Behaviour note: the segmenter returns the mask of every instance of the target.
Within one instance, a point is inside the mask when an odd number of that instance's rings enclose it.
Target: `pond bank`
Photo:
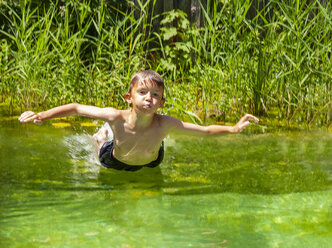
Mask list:
[[[250,128],[252,131],[255,130],[255,132],[261,132],[281,130],[291,130],[295,131],[306,130],[316,130],[327,131],[332,134],[332,123],[328,126],[320,126],[316,124],[300,123],[296,121],[286,121],[288,120],[281,121],[275,118],[260,117],[260,124],[253,124]],[[49,121],[55,126],[61,127],[72,126],[72,125],[77,126],[98,126],[99,124],[93,120],[87,118],[79,117],[69,117],[65,118],[53,120]],[[12,109],[6,104],[0,104],[0,120],[6,120],[17,119],[23,111],[19,108]],[[212,124],[227,125],[232,125],[236,120],[233,122],[224,122],[220,121],[215,117],[210,118],[204,122],[201,120],[202,122],[194,118],[191,118],[186,115],[175,114],[171,115],[186,121],[191,122],[196,122],[197,124],[208,125]],[[60,124],[55,124],[58,123],[67,123],[62,126]]]

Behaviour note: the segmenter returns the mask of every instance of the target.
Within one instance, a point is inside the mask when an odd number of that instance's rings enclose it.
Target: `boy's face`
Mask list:
[[[164,89],[153,83],[145,82],[138,82],[131,90],[131,92],[126,94],[126,98],[128,103],[131,104],[134,110],[141,113],[151,114],[157,112],[158,108],[162,107],[165,101],[163,98],[163,91]]]

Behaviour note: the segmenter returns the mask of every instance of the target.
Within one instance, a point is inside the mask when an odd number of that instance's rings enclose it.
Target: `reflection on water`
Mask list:
[[[294,132],[230,135],[211,140],[171,137],[167,138],[165,159],[161,166],[153,169],[145,168],[137,172],[121,172],[100,167],[90,137],[96,129],[71,127],[59,129],[49,126],[22,125],[12,121],[2,121],[0,136],[0,247],[208,247],[328,247],[332,241],[331,208],[332,204],[331,183],[332,135],[324,132]]]
[[[178,183],[179,181],[201,185],[203,191],[214,191],[243,193],[274,194],[323,190],[330,188],[332,154],[331,149],[332,139],[331,135],[322,133],[287,133],[281,134],[245,135],[227,136],[217,140],[176,139],[168,150],[169,156],[168,163],[173,166],[166,167],[165,174],[168,181]]]

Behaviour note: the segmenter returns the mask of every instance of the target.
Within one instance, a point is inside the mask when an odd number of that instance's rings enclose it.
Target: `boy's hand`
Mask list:
[[[23,113],[22,113],[20,117],[18,119],[19,121],[24,123],[33,121],[36,124],[41,124],[44,122],[40,119],[42,118],[36,113],[32,111],[27,111]]]
[[[248,121],[251,120],[255,122],[256,123],[260,122],[258,121],[260,120],[256,117],[250,114],[245,114],[247,115],[243,116],[237,124],[233,126],[234,132],[240,132],[251,123]]]

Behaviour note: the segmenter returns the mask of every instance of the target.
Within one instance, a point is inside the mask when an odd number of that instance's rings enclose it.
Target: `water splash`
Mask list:
[[[81,134],[76,134],[70,135],[65,137],[63,141],[65,146],[68,150],[68,154],[72,162],[75,166],[79,168],[86,169],[90,172],[94,172],[99,173],[100,165],[98,157],[97,145],[95,140],[94,140],[93,136],[87,133],[83,133]],[[106,121],[105,124],[100,128],[106,128],[108,131],[108,140],[113,139],[113,133],[111,127]]]
[[[92,136],[88,134],[85,133],[81,134],[76,134],[70,135],[65,137],[63,141],[66,148],[67,146],[68,156],[70,157],[74,167],[82,167],[89,170],[91,172],[99,172],[99,168],[100,166],[98,158],[98,153]]]

